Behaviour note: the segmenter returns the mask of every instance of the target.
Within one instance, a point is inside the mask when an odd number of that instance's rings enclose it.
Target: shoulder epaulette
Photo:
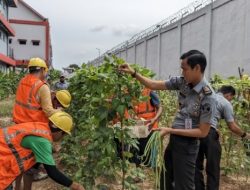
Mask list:
[[[208,85],[203,87],[203,91],[205,95],[209,95],[212,94],[212,90],[211,89]]]

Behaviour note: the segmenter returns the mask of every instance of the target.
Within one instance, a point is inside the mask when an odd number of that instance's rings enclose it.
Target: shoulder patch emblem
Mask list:
[[[211,105],[209,103],[205,103],[205,104],[201,106],[202,111],[205,113],[210,113],[211,111]]]
[[[205,95],[209,95],[212,94],[212,91],[210,87],[209,86],[205,86],[204,88],[203,86],[203,91]]]

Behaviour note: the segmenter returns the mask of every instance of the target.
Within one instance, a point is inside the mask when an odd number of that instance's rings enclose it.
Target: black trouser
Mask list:
[[[135,163],[137,167],[142,163],[143,163],[146,161],[142,159],[143,153],[144,155],[145,148],[149,139],[151,136],[153,132],[152,132],[145,138],[138,138],[138,143],[137,145],[139,149],[137,149],[134,147],[128,147],[126,144],[124,148],[126,152],[127,151],[128,151],[132,153],[134,155],[128,160],[132,163]],[[116,144],[117,148],[117,156],[122,159],[122,145],[116,137],[114,140]],[[149,163],[145,163],[146,166]]]
[[[219,135],[215,129],[211,127],[209,133],[206,138],[200,139],[200,147],[196,163],[196,171],[195,180],[196,190],[206,190],[204,189],[211,190],[219,190],[220,172],[221,147],[219,140]],[[204,159],[206,159],[206,164],[207,184],[205,189],[205,186],[203,173],[204,167]]]
[[[165,161],[166,172],[162,172],[161,177],[161,185],[160,190],[195,190],[195,165],[199,147],[199,139],[195,138],[184,137],[175,135],[170,135],[170,140],[168,145],[165,151],[164,157]]]
[[[145,138],[139,138],[137,139],[139,144],[138,145],[139,150],[135,148],[133,148],[129,151],[133,154],[133,156],[130,160],[131,162],[136,164],[136,166],[138,166],[142,163],[146,163],[144,164],[146,165],[150,164],[145,162],[147,160],[142,159],[143,153],[144,155],[145,148],[149,139],[151,136],[153,132],[152,132]]]

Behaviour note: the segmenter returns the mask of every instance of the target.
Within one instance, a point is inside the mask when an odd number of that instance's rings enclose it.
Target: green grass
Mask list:
[[[12,111],[15,98],[16,97],[12,96],[4,100],[1,100],[0,103],[0,118],[7,117],[12,117]]]

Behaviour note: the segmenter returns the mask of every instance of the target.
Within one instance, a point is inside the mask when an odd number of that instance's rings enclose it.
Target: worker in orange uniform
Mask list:
[[[48,122],[48,117],[49,117],[58,110],[53,108],[51,98],[50,90],[48,86],[45,81],[47,75],[48,69],[46,62],[39,58],[31,58],[28,65],[29,73],[23,78],[21,80],[18,87],[16,93],[16,97],[13,112],[13,121],[17,124],[29,122]]]
[[[149,139],[152,134],[152,129],[154,129],[158,128],[158,122],[160,117],[162,113],[162,108],[158,95],[153,91],[145,87],[142,91],[142,96],[148,97],[148,101],[139,102],[137,105],[133,106],[133,110],[134,110],[136,119],[141,119],[146,120],[145,122],[146,126],[150,132],[148,136],[145,138],[138,138],[139,146],[138,144],[139,150],[136,149],[132,150],[133,154],[133,158],[130,160],[137,165],[137,166],[141,164],[142,161],[141,158],[144,153],[145,148],[147,143]]]
[[[84,187],[68,178],[62,173],[58,170],[55,164],[52,153],[52,140],[56,141],[62,138],[64,134],[70,134],[73,127],[73,123],[72,119],[70,115],[64,112],[55,112],[49,119],[49,123],[39,122],[31,122],[19,124],[0,129],[0,166],[1,164],[0,173],[0,189],[3,190],[7,189],[12,189],[11,184],[18,176],[24,173],[24,178],[26,178],[26,181],[30,181],[30,186],[24,185],[24,190],[31,190],[33,178],[26,172],[37,163],[43,164],[45,169],[50,177],[56,182],[60,184],[73,190],[84,190]]]
[[[59,109],[57,108],[61,109],[68,108],[70,105],[72,98],[70,92],[67,90],[58,90],[60,91],[52,92],[51,94],[52,104],[54,109]]]
[[[71,100],[71,95],[68,90],[58,90],[60,91],[52,92],[51,91],[51,96],[53,108],[55,109],[59,109],[62,111],[70,106]],[[32,172],[29,171],[29,173],[32,173],[33,171],[33,177],[34,181],[39,181],[47,178],[48,176],[39,166],[38,169],[32,169]],[[61,147],[60,145],[56,144],[53,143],[53,152],[59,152],[59,151]]]
[[[53,108],[58,109],[60,109],[62,111],[70,106],[71,100],[72,98],[70,92],[67,90],[60,90],[55,92],[56,91],[51,92],[51,96]],[[60,144],[53,144],[53,152],[55,153],[59,152],[61,147]],[[38,180],[40,180],[39,177],[41,175],[36,175],[38,176],[37,179],[35,174],[34,178]],[[38,174],[42,173],[43,172],[39,172]]]
[[[144,88],[142,91],[142,96],[148,97],[149,99],[150,100],[143,102],[138,103],[140,104],[135,105],[133,109],[135,113],[137,118],[142,118],[148,121],[147,127],[148,126],[150,130],[158,127],[158,121],[160,116],[162,112],[162,109],[158,95],[153,91],[147,88]]]
[[[51,97],[51,93],[49,87],[45,81],[48,71],[47,65],[43,59],[37,58],[31,58],[28,65],[29,74],[22,78],[17,88],[15,102],[13,112],[13,121],[17,124],[25,123],[30,122],[43,122],[48,123],[48,119],[51,115],[59,110],[54,109],[52,103]],[[16,182],[16,190],[20,190],[22,177],[20,176]],[[40,179],[47,176],[43,175]]]

